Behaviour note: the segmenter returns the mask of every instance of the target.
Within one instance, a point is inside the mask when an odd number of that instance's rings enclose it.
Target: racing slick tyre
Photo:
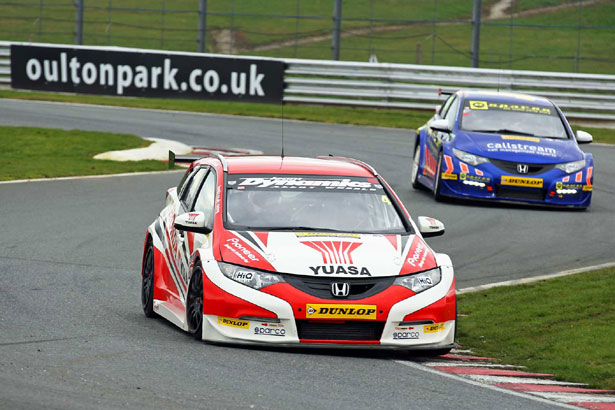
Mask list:
[[[151,318],[158,316],[153,310],[154,273],[154,250],[151,238],[147,242],[146,249],[143,261],[141,292],[141,296],[142,306],[145,316]]]
[[[440,194],[441,186],[441,179],[442,167],[443,155],[441,151],[438,156],[437,167],[434,184],[433,191],[433,195],[436,201],[442,201],[444,197]]]
[[[423,189],[423,187],[418,180],[420,157],[421,150],[420,149],[420,144],[417,144],[414,154],[412,167],[411,172],[411,184],[413,188],[418,190]]]
[[[187,317],[188,331],[198,340],[202,339],[203,304],[203,275],[202,266],[199,260],[195,265],[191,278],[186,303],[186,313]]]

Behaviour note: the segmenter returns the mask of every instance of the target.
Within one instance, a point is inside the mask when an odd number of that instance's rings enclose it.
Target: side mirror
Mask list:
[[[579,131],[576,131],[576,139],[578,143],[591,143],[593,140],[593,136],[589,133],[581,130],[577,130]]]
[[[425,237],[431,237],[440,236],[444,234],[445,230],[444,224],[440,221],[434,218],[422,216],[418,216],[418,227],[421,234]]]
[[[205,234],[209,233],[214,229],[207,223],[204,212],[190,212],[176,216],[174,226],[177,230]]]
[[[444,119],[434,119],[429,125],[430,128],[434,130],[449,133],[452,131],[450,130],[448,120]]]

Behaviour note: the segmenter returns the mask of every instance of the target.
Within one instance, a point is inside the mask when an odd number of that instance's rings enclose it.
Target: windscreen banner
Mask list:
[[[270,103],[282,103],[284,83],[284,62],[270,59],[217,56],[209,54],[163,52],[158,51],[95,47],[67,47],[48,45],[33,45],[11,44],[11,88],[33,90],[138,97],[181,98]]]

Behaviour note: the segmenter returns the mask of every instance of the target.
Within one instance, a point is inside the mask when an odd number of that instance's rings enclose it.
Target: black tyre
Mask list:
[[[420,144],[417,144],[414,153],[412,168],[411,173],[411,184],[414,189],[421,189],[423,188],[418,179],[420,159],[420,155],[421,151],[420,148]]]
[[[153,309],[154,278],[155,271],[154,266],[154,249],[150,238],[147,243],[143,261],[142,273],[141,296],[142,307],[146,317],[152,318],[157,316]]]
[[[201,340],[202,336],[203,306],[203,281],[202,283],[203,273],[201,263],[197,262],[195,265],[190,282],[187,298],[186,310],[188,329],[190,333],[194,335],[195,339]]]
[[[440,194],[441,186],[441,182],[442,164],[443,156],[441,151],[438,156],[437,167],[434,184],[433,191],[433,195],[437,202],[438,201],[442,201],[443,199],[442,195]]]

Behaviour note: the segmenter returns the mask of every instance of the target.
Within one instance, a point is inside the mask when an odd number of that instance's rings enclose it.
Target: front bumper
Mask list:
[[[405,288],[394,285],[376,295],[360,300],[339,300],[320,299],[303,292],[286,283],[272,285],[259,291],[240,284],[225,277],[220,273],[215,263],[210,263],[205,270],[204,287],[205,294],[202,339],[211,342],[288,346],[330,346],[366,348],[429,349],[453,347],[455,334],[455,293],[453,269],[450,265],[442,267],[442,281],[436,286],[417,295]],[[320,317],[316,319],[310,317],[310,312],[314,313],[314,307],[341,309],[359,313],[355,317],[337,318]],[[361,319],[362,309],[366,311],[369,319]]]
[[[516,175],[504,172],[493,164],[487,163],[475,167],[462,163],[455,158],[453,158],[454,170],[442,175],[440,193],[445,196],[481,200],[490,200],[506,202],[517,202],[538,205],[545,205],[557,207],[574,207],[585,208],[590,205],[593,188],[593,167],[589,166],[584,169],[570,175],[558,169],[551,169],[544,173],[536,175]]]

